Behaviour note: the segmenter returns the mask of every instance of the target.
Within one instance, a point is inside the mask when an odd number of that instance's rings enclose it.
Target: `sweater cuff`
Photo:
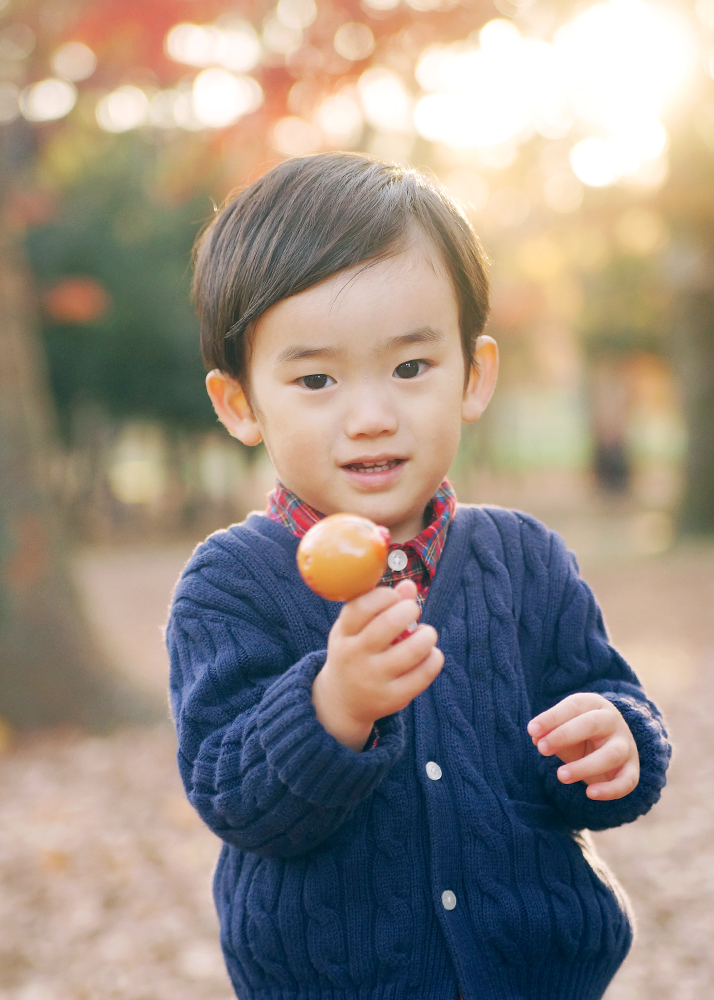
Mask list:
[[[403,721],[399,713],[380,720],[380,744],[368,753],[358,753],[340,743],[326,731],[318,719],[311,698],[313,681],[326,660],[326,649],[309,654],[290,668],[268,687],[262,699],[257,718],[257,726],[268,763],[295,796],[327,808],[339,808],[369,795],[403,750],[405,741]]]
[[[666,772],[673,752],[662,719],[657,711],[652,711],[651,704],[624,694],[607,692],[603,694],[620,712],[629,726],[638,749],[640,768],[640,776],[638,784],[630,795],[635,796],[643,803],[643,811],[650,808],[660,798],[661,790],[666,784]]]

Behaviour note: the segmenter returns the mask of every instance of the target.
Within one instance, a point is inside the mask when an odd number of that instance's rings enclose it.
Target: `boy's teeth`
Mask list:
[[[349,467],[356,471],[373,472],[384,471],[393,468],[398,464],[400,460],[394,459],[377,464],[375,463],[352,463]]]

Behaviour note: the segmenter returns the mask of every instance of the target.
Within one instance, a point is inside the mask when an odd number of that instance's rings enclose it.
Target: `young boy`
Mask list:
[[[213,884],[230,980],[241,1000],[495,1000],[596,1000],[627,954],[632,934],[625,899],[581,832],[631,822],[660,798],[670,751],[659,712],[607,638],[599,608],[560,538],[528,515],[494,507],[458,506],[446,475],[457,449],[462,421],[477,421],[489,401],[497,375],[497,345],[482,333],[488,309],[484,260],[472,229],[446,193],[415,172],[352,153],[289,159],[224,206],[200,241],[194,286],[210,397],[221,423],[246,446],[264,442],[279,478],[265,514],[256,513],[199,544],[176,587],[167,632],[180,770],[190,801],[223,844]],[[389,568],[380,587],[342,606],[318,597],[299,579],[295,557],[299,539],[318,518],[341,510],[366,516],[391,530]]]

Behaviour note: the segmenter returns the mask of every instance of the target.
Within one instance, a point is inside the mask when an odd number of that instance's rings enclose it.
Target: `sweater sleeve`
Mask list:
[[[562,784],[555,773],[562,762],[557,756],[547,757],[538,756],[539,766],[547,793],[569,826],[599,830],[628,823],[647,812],[660,797],[671,755],[671,748],[661,713],[655,704],[647,698],[638,678],[622,657],[609,643],[601,611],[588,585],[581,579],[575,559],[558,535],[552,534],[549,573],[554,589],[552,607],[556,608],[545,654],[545,663],[536,711],[540,713],[574,692],[596,692],[612,702],[623,715],[631,730],[639,753],[640,779],[635,789],[623,798],[605,801],[591,800],[586,796],[586,783]]]
[[[166,633],[171,665],[171,702],[178,735],[178,766],[189,799],[208,826],[227,843],[265,857],[298,855],[312,850],[334,833],[372,792],[403,749],[404,737],[401,716],[390,716],[380,722],[380,746],[359,754],[337,742],[318,721],[311,698],[312,682],[325,660],[326,650],[313,651],[295,663],[286,662],[286,649],[270,630],[249,616],[242,621],[216,614],[173,612]]]

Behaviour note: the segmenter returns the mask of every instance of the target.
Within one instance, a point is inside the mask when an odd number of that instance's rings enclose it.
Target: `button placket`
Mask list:
[[[452,890],[446,890],[441,893],[441,900],[443,908],[448,911],[455,909],[457,901],[455,894]],[[434,761],[428,761],[425,766],[427,776],[433,781],[438,781],[442,776],[442,768]]]

